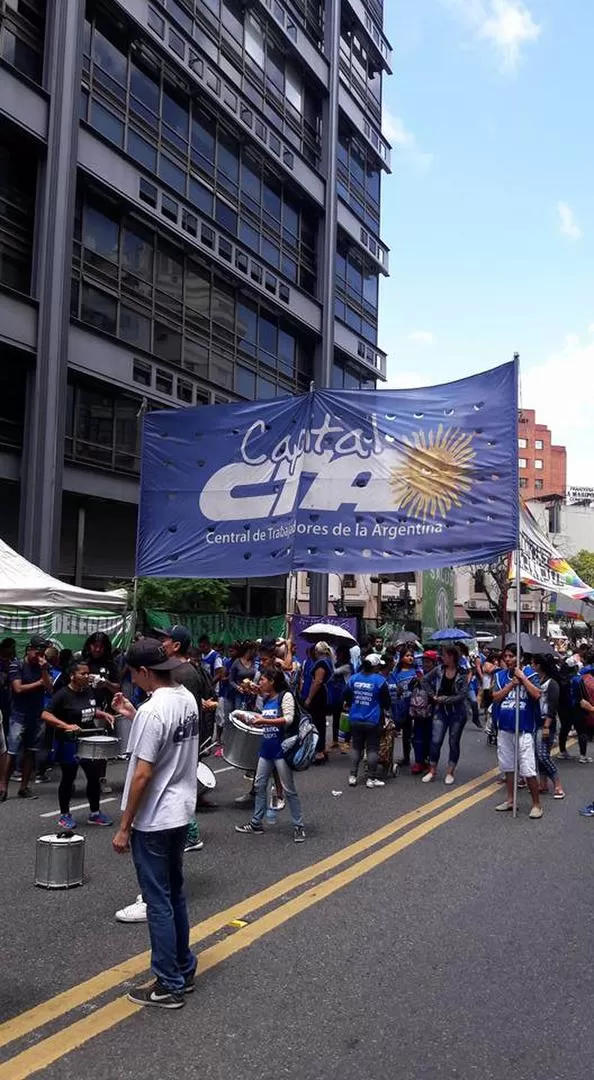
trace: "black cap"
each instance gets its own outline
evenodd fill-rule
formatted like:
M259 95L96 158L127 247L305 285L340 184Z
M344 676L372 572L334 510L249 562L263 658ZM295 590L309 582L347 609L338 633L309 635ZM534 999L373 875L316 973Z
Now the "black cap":
M261 640L259 648L264 651L271 652L275 651L277 644L276 638L266 637Z
M178 668L182 662L174 657L168 657L165 648L162 643L154 638L145 637L132 644L128 652L127 657L129 666L136 670L144 667L150 670L161 671L169 671Z
M192 636L190 630L186 627L180 624L176 624L167 628L153 628L153 634L155 638L170 638L175 642L179 643L183 653L187 652L192 642Z
M34 649L39 650L47 648L51 645L51 641L50 641L41 634L34 634L31 638L28 647Z

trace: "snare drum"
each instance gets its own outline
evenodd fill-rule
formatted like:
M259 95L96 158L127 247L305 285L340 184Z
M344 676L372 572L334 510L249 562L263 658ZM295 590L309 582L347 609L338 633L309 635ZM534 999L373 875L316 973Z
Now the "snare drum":
M223 758L228 764L246 771L252 771L256 769L262 741L262 728L251 726L249 722L256 714L238 710L231 713L222 733Z
M97 735L99 736L83 736L78 739L77 748L78 757L82 759L101 760L110 760L117 757L119 750L119 740L113 736Z
M214 773L207 765L202 762L200 762L197 769L197 791L199 796L206 791L214 790L216 787L216 777Z
M133 721L131 718L121 715L116 715L115 720L115 735L119 743L119 756L126 756L129 738Z
M56 834L49 834L37 838L36 851L35 885L50 889L67 888L84 885L84 866L85 838L80 835L60 836Z

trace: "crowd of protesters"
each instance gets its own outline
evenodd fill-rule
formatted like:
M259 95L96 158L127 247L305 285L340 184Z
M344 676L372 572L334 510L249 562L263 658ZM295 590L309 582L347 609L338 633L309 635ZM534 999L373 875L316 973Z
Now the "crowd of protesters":
M448 787L455 783L466 723L473 723L495 741L506 799L495 807L500 812L513 810L516 769L531 798L530 819L542 818L541 797L552 788L553 799L565 798L557 761L571 758L567 740L574 731L579 745L578 764L591 764L588 747L594 727L594 652L589 645L563 655L544 649L533 655L518 655L515 645L470 655L465 643L446 642L439 653L412 640L386 645L380 637L340 644L335 650L323 639L310 646L302 663L296 659L292 642L281 638L214 646L204 634L194 648L190 631L179 623L134 642L127 653L113 650L106 633L91 634L79 653L60 652L43 636L32 636L21 659L12 637L0 642L0 803L7 800L11 778L18 781L17 798L36 799L35 784L47 782L55 765L59 771L59 829L72 833L78 826L71 805L79 768L85 777L89 826L112 826L112 821L101 809L101 796L109 789L105 761L84 758L77 743L80 736L113 729L118 718L129 719L128 768L122 803L123 814L112 844L118 853L131 849L142 893L116 916L123 922L149 920L156 983L130 993L134 1002L178 1009L195 981L195 960L188 947L182 864L183 853L203 847L196 815L206 797L197 795L197 767L201 754L224 754L225 728L239 709L262 734L257 768L247 776L251 787L234 801L251 809L251 816L235 830L245 835L264 834L265 824L287 805L296 844L306 839L302 806L286 747L286 737L305 717L316 738L314 765L325 766L333 750L350 755L348 785L355 788L362 776L367 789L383 789L390 775L407 768L426 785L441 777ZM164 928L162 913L165 900L176 928ZM594 802L579 812L594 818ZM558 737L560 755L551 754Z

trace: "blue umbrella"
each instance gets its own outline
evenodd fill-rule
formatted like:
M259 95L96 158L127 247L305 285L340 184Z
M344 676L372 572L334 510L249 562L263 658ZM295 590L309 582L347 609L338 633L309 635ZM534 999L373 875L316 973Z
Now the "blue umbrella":
M438 631L433 634L430 640L433 641L447 641L466 640L471 638L471 635L460 629L456 628L448 628Z

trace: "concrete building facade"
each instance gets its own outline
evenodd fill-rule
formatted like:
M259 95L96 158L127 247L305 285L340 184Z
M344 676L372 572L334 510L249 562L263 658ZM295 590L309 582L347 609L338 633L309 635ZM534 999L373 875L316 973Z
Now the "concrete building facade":
M336 387L366 388L385 378L386 355L378 345L378 285L388 270L388 251L380 236L381 177L390 170L390 147L382 135L382 77L391 70L391 48L384 34L382 0L12 0L0 9L0 535L39 565L86 585L133 573L141 414L145 410L280 396L307 391L311 380Z

